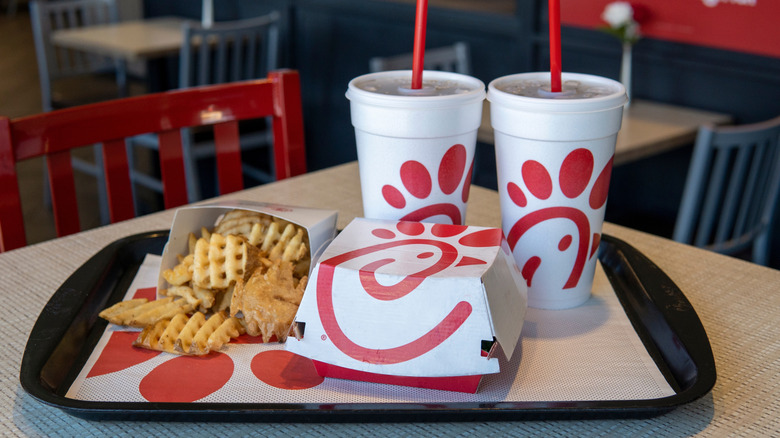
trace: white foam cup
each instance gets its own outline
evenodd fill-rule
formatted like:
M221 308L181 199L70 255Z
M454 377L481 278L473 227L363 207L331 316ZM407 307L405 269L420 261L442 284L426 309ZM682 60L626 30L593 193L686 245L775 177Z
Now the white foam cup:
M423 71L423 89L410 90L412 70L373 73L357 77L350 81L346 95L350 102L351 118L355 131L360 174L364 216L370 218L464 224L472 171L477 131L481 123L481 114L485 93L484 83L473 77L456 73L433 71Z
M590 296L596 264L617 135L621 125L623 106L627 99L625 89L619 82L591 75L563 73L564 92L549 93L549 71L511 75L495 79L488 86L492 126L494 130L499 191L503 228L516 262L529 286L529 307L559 309L575 307L587 301Z

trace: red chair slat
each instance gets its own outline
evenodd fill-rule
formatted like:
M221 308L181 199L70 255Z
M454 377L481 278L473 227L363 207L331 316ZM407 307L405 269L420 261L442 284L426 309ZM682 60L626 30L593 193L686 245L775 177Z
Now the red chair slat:
M47 162L57 234L61 236L80 231L70 153L71 149L102 143L105 174L112 222L134 217L132 190L125 145L125 138L148 133L158 133L161 175L166 209L187 204L186 176L183 161L180 129L214 124L219 186L221 194L243 189L238 121L273 116L275 166L278 180L306 172L299 75L294 70L272 72L267 79L190 88L167 92L114 100L44 113L12 120L0 117L0 250L5 251L25 245L23 222L15 166L18 161L44 156Z
M49 179L49 183L52 200L52 207L54 215L56 232L58 236L63 236L75 233L80 231L80 226L76 193L70 154L69 150L46 155L48 156L46 161Z
M273 131L275 139L274 146L274 155L276 174L278 180L307 173L302 110L300 103L301 99L299 76L287 74L288 72L280 72L272 72L268 77L274 82L274 108Z
M219 186L220 193L229 193L244 189L241 164L241 155L239 131L237 121L231 121L214 125L214 134Z
M158 134L161 175L162 179L165 208L167 209L187 204L188 200L186 185L186 178L183 161L181 133L179 129L162 131Z
M113 140L104 142L102 149L103 150L104 172L106 176L106 186L108 194L108 200L110 219L112 223L129 219L135 217L134 203L129 171L127 153L124 139L119 140Z
M0 117L0 252L27 245L26 241L20 195L10 133L10 120L6 117Z

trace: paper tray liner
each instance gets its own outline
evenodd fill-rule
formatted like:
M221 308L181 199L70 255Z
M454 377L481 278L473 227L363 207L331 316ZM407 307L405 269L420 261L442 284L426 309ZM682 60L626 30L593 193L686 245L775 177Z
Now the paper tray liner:
M521 354L513 362L500 361L501 371L498 375L487 375L480 392L465 398L443 391L420 388L374 388L346 380L317 378L283 367L294 355L284 350L280 343L259 344L259 339L247 340L201 358L153 352L130 346L135 330L128 336L126 328L110 325L67 394L71 398L94 401L198 402L227 401L252 403L317 401L324 402L364 401L370 402L418 401L443 400L580 400L652 398L666 397L675 394L641 343L603 273L600 269L591 300L579 308L561 311L529 310L520 346ZM145 295L152 299L159 269L159 257L149 255L129 288L125 300ZM310 389L301 382L318 383ZM388 386L372 383L374 387Z
M599 271L593 298L583 306L569 311L529 311L518 351L511 362L501 361L501 373L484 376L478 394L472 394L335 379L320 379L310 360L284 353L280 344L254 344L244 336L244 343L230 344L225 352L195 360L159 353L124 370L86 378L114 331L96 316L99 311L140 287L131 284L146 253L160 254L168 232L158 231L129 236L109 244L75 272L52 296L34 326L22 359L20 381L24 390L35 399L81 418L105 420L220 421L350 421L450 421L643 417L658 415L703 396L713 387L716 377L714 361L707 336L695 312L680 290L657 266L625 242L604 235L598 255L610 281ZM224 357L235 357L243 366L233 366L232 377L245 383L236 387L224 385L214 391L204 384L206 395L189 401L156 402L145 399L138 390L141 379L159 368L184 377L185 385L194 386L193 373L181 366L183 359L195 364L226 363ZM610 356L607 368L595 367L588 361L600 355L592 348L605 344L625 346L630 356L640 354L646 358L626 362ZM601 330L617 315L628 338L605 338ZM561 346L574 330L579 333L572 345L579 345L580 354ZM648 376L641 382L623 375L638 366ZM544 369L552 362L568 365L566 375ZM133 333L123 332L127 340L114 342L129 351ZM577 381L577 374L586 376L591 383ZM252 366L267 372L253 375ZM107 383L122 380L122 387ZM82 397L89 392L95 398L88 400ZM129 369L138 376L126 376Z

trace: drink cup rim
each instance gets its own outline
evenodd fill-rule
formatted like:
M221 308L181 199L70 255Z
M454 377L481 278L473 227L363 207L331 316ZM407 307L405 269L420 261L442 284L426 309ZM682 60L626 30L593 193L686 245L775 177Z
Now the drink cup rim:
M611 79L593 75L577 73L562 73L562 81L574 80L601 85L611 88L615 91L608 95L591 98L569 99L552 99L536 97L522 96L500 90L496 87L503 83L522 79L545 80L549 82L550 72L530 72L510 75L497 78L491 81L488 86L487 99L491 104L500 105L516 109L534 111L541 111L555 113L575 113L605 111L622 107L627 101L626 88L619 82Z
M371 79L405 77L411 78L413 70L393 70L366 74L356 77L349 82L346 94L347 99L353 102L385 107L400 108L442 108L462 105L474 101L483 101L486 95L485 84L480 80L471 76L458 73L427 70L423 71L423 79L448 80L463 82L473 85L474 89L467 92L455 94L430 96L422 95L390 95L363 90L356 84Z

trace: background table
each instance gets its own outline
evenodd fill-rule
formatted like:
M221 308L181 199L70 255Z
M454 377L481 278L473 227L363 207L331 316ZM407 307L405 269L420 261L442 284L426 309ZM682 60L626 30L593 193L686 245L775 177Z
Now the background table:
M628 436L725 436L777 436L780 431L780 326L777 322L777 311L780 307L780 272L607 223L603 233L625 240L650 258L675 281L694 306L709 336L717 366L718 380L713 390L704 397L661 416L647 419L450 423L378 424L215 424L191 422L92 422L73 417L55 408L41 404L26 394L19 384L18 372L27 337L43 306L63 281L93 254L113 240L139 232L169 228L174 211L165 211L17 250L0 254L1 292L7 309L0 323L4 349L0 359L0 435L56 436L108 436L221 435L226 433L239 436L488 436L501 435L576 436L599 435ZM334 209L339 211L338 227L343 227L362 213L357 164L350 163L225 196L231 199L247 199ZM500 220L497 192L473 186L466 221L472 225L499 226Z
M711 112L642 100L634 100L624 113L622 125L617 138L614 165L619 165L664 152L677 147L685 146L694 142L699 126L706 124L723 124L731 122L732 118L726 114ZM489 104L486 100L482 113L483 120L478 132L478 141L490 144L494 142L493 130L490 124Z
M160 17L151 19L126 21L113 24L107 24L60 30L52 33L52 40L53 44L61 47L85 51L107 56L133 61L165 56L178 53L183 41L182 24L185 20L180 18L170 17Z

